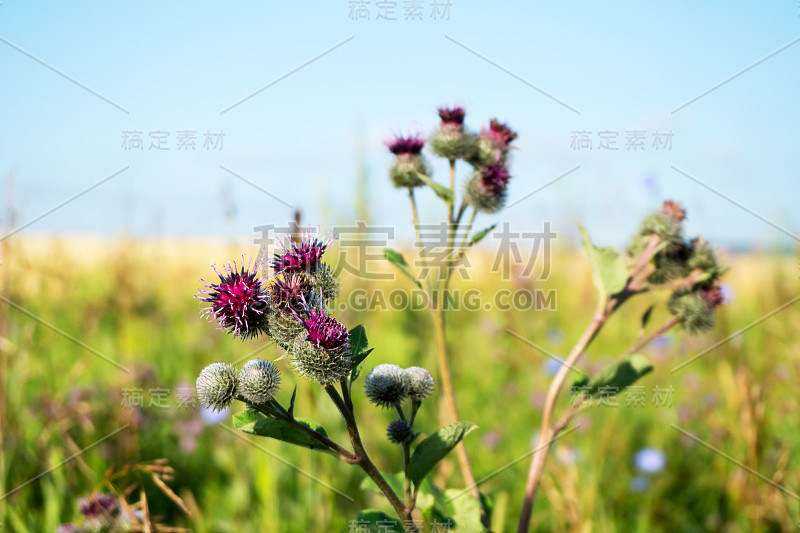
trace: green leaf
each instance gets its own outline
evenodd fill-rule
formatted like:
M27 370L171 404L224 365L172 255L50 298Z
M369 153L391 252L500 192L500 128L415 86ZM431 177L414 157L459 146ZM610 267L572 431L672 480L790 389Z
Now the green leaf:
M268 417L261 413L250 410L246 410L234 415L234 427L249 434L272 438L300 446L312 449L327 450L328 448L311 436L285 421ZM315 421L296 417L297 422L327 437L325 429Z
M436 182L429 177L423 174L418 173L418 178L422 181L434 191L437 196L448 204L452 204L454 199L454 195L453 191L446 187Z
M387 260L393 264L412 281L413 281L418 288L422 287L420 281L415 277L403 256L399 253L389 248L384 248L384 255Z
M352 354L357 355L364 351L368 346L368 342L364 326L360 324L349 330L349 340Z
M623 290L627 284L628 272L624 259L616 249L612 247L601 248L593 244L585 227L581 225L579 227L582 238L582 242L587 254L593 270L593 277L594 283L603 296L615 294Z
M349 378L350 383L356 380L360 374L365 358L371 353L373 349L368 347L368 340L363 325L358 325L350 330L350 343L352 355L351 358L351 372Z
M362 527L367 527L371 533L389 533L391 532L404 533L403 523L397 520L378 510L369 509L358 512L357 519L357 524L360 532Z
M290 400L290 403L288 411L289 415L293 418L294 416L293 414L296 396L297 388L297 386L295 386Z
M450 530L459 533L483 533L485 530L481 522L481 503L469 493L464 493L459 489L446 489L445 494L453 509L452 517L455 523L455 527Z
M452 450L468 433L478 427L471 422L459 422L440 429L417 445L411 458L408 469L408 475L415 485L419 486L422 481L432 468Z
M587 396L596 397L601 395L610 396L617 394L654 369L653 366L646 357L636 354L629 358L618 363L612 364L605 368L590 380L586 386L589 388L580 392L586 392Z
M470 247L476 244L486 237L490 232L496 228L497 224L492 224L492 225L474 234L471 239L469 245Z
M351 373L349 379L351 383L356 380L359 376L363 367L363 363L367 356L372 352L374 348L370 348L352 359Z
M644 330L649 322L650 319L653 311L655 307L655 304L651 304L644 313L641 320L641 324L642 330Z
M436 486L430 476L426 476L420 486L417 500L416 507L421 510L426 518L430 521L436 519L441 522L445 522L452 517L453 511L453 506L449 502L443 490Z

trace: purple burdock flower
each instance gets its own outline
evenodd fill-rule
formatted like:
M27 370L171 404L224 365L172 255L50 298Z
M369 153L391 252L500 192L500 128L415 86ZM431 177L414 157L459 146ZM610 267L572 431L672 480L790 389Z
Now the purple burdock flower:
M420 155L426 141L420 134L412 134L406 137L400 135L396 135L394 140L387 142L386 144L390 151L397 156L406 155Z
M213 265L214 270L219 277L220 283L212 283L201 278L207 285L199 291L196 297L211 305L202 309L201 315L211 320L217 320L223 329L235 336L243 339L255 337L266 331L268 300L269 296L263 281L257 277L257 267L251 270L251 265L243 266L238 270L235 262L225 265L223 274Z
M277 273L310 273L314 271L320 262L322 256L330 245L333 239L331 234L321 239L309 233L304 235L300 242L288 241L282 243L282 251L274 254L271 264L272 269Z
M80 513L88 518L102 517L107 516L117 508L118 502L116 498L102 493L98 493L89 497L80 499L78 503Z
M288 274L276 279L270 286L270 298L274 307L281 310L288 309L299 311L304 308L305 300L305 295L309 293L312 289L311 282L306 278L296 274Z
M303 322L308 333L307 342L311 342L319 346L328 350L334 350L348 343L349 341L349 332L345 326L332 317L326 316L322 311L312 308L309 312L309 318Z
M417 187L425 184L418 175L430 175L430 170L421 152L426 142L425 138L418 134L409 134L408 136L396 135L394 140L386 142L387 147L397 157L390 171L390 177L396 187Z
M476 210L487 213L494 213L500 210L505 204L507 186L511 176L505 164L501 163L493 163L477 168L467 183L465 194L466 201Z
M505 165L501 163L493 163L495 164L488 165L480 169L480 183L486 190L496 194L499 193L504 192L511 177L510 173Z
M446 128L454 130L463 131L463 124L465 116L465 110L461 107L454 107L450 108L446 107L440 107L438 110L438 114L441 120L443 129Z
M490 122L489 128L482 131L482 134L491 139L500 147L507 149L510 147L510 143L518 137L517 133L512 130L505 124L500 122L496 119L491 119Z

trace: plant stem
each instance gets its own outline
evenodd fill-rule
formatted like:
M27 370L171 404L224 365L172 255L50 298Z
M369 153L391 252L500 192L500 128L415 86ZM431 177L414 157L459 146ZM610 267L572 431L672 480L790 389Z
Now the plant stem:
M545 402L540 433L532 460L526 485L525 496L518 526L518 533L528 533L535 497L549 450L549 443L556 433L555 428L551 426L554 409L559 394L569 372L608 319L610 311L614 306L612 302L613 298L604 297L600 302L591 322L579 340L570 353L565 362L559 369L550 386ZM545 447L544 443L548 443Z
M332 384L324 387L345 421L357 459L356 462L375 483L387 499L401 520L406 531L410 533L419 533L419 530L411 519L411 512L393 490L369 457L363 445L353 412L348 409L345 401ZM347 396L346 387L342 388Z

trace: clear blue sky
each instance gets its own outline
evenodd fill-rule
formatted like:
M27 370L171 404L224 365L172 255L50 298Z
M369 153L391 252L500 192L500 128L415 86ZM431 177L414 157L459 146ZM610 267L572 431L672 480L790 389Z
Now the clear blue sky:
M476 129L493 116L509 122L519 133L509 201L513 202L574 167L581 168L494 218L537 229L545 219L567 234L582 220L601 241L619 243L645 209L655 207L663 196L683 200L690 214L689 231L729 243L791 244L793 239L671 168L675 167L792 233L800 233L798 200L800 41L678 111L678 107L800 36L800 7L796 0L772 2L486 2L451 0L449 21L431 19L431 0L423 0L423 20L404 20L405 0L396 1L396 21L376 20L378 2L371 0L371 20L350 20L350 1L306 2L30 2L3 0L0 4L0 172L16 172L14 199L22 225L125 166L130 168L23 230L27 232L85 232L249 237L255 225L283 222L292 210L222 169L221 164L304 212L306 222L327 225L352 219L361 138L367 167L371 209L375 222L405 227L408 217L404 193L391 189L385 172L392 159L381 143L394 131L417 127L427 134L436 124L435 106L454 102L467 106L467 124ZM225 109L351 36L348 42L224 113ZM122 148L123 130L143 130L145 150L128 152ZM648 149L636 152L624 149L627 130L645 130ZM597 131L618 131L618 152L597 151ZM594 151L570 149L572 131L592 131ZM168 151L149 150L149 131L169 131ZM176 150L180 130L197 131L196 151ZM225 131L222 150L203 149L204 131ZM654 131L673 131L671 151L651 148ZM429 192L422 200L423 216L431 217L437 201ZM18 47L73 79L74 83L13 47ZM453 39L507 69L513 76L464 48ZM438 166L434 177L444 180L445 169Z

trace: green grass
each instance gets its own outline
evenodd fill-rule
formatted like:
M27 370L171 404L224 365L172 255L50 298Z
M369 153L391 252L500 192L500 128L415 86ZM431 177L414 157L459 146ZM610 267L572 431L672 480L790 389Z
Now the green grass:
M344 532L361 508L387 505L359 488L363 473L326 455L263 439L240 439L220 427L201 425L195 438L189 435L199 416L195 408L177 408L176 387L192 386L199 370L212 361L236 361L261 346L259 342L236 342L200 318L193 295L211 263L239 256L244 248L231 245L121 242L89 245L78 240L15 242L4 258L10 300L130 370L129 374L13 307L0 303L3 334L2 490L3 495L122 426L123 431L0 501L0 530L15 532L45 532L77 517L76 500L92 490L110 465L166 457L178 473L172 486L189 504L193 516L187 517L154 490L149 500L154 514L197 532ZM640 383L648 391L645 407L626 407L623 393L617 407L586 407L577 418L578 428L558 440L548 461L532 521L536 531L648 532L653 531L795 531L800 517L798 500L674 429L675 424L794 493L800 492L797 376L800 371L800 305L793 305L673 374L669 369L797 296L796 260L765 255L728 257L733 268L725 279L736 293L711 333L695 338L676 332L664 343L647 350L657 368ZM586 260L578 253L563 250L554 256L551 276L534 287L557 290L556 311L453 312L449 322L454 380L461 416L481 426L465 440L479 479L529 453L548 383L544 355L507 333L510 329L558 355L566 353L588 323L595 301ZM429 316L423 311L340 312L337 317L350 326L363 322L374 350L366 368L383 362L426 366L437 376ZM624 352L637 338L639 318L649 302L633 302L612 319L580 365L592 373ZM497 531L515 529L529 462L528 457L488 479L481 488L495 500ZM354 399L368 449L382 471L400 470L400 451L382 436L392 416L368 404L358 386ZM297 414L317 419L339 441L347 441L340 419L319 388L296 378L281 360L284 383L279 399L287 403L293 383L298 382ZM634 454L643 447L658 447L667 455L666 469L650 477L647 490L632 492ZM486 257L473 260L473 284L487 296L500 288L532 286L525 280L505 282L486 272ZM419 429L435 430L439 413L436 393L419 415ZM438 481L452 487L462 486L454 459L437 472ZM123 390L137 387L144 390L144 408L123 408ZM148 389L169 388L168 408L149 407ZM672 388L672 406L653 406L653 387ZM393 284L360 281L346 275L344 287L385 288ZM274 458L272 453L348 495L340 495ZM267 344L257 355L274 360L280 350ZM569 402L569 391L560 398L561 409ZM578 461L564 460L574 448ZM651 324L666 318L662 309Z

